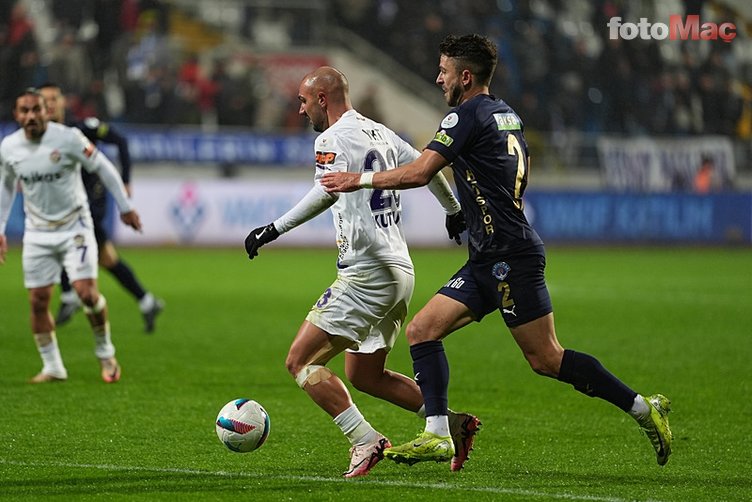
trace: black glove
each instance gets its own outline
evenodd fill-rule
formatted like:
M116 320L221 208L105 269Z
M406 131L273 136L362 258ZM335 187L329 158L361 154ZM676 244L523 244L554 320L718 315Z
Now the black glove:
M249 233L245 240L245 249L248 254L249 259L252 259L258 255L258 249L262 246L278 238L280 234L275 228L273 223L255 229Z
M461 245L461 235L466 229L466 223L463 211L461 210L454 214L446 216L446 228L450 239L453 239L459 245Z

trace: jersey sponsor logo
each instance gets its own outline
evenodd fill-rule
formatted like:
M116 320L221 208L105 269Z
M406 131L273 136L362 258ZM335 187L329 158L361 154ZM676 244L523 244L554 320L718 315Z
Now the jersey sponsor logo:
M521 130L521 123L519 118L516 114L512 113L494 113L493 116L496 122L498 130Z
M62 156L59 150L56 149L51 152L49 157L51 162L55 164L59 162Z
M329 164L333 164L335 160L337 154L334 152L328 152L316 151L316 164L325 165Z
M447 129L452 128L457 125L459 121L459 116L455 111L445 116L441 123L441 127Z
M434 140L442 144L447 147L449 147L453 142L453 138L448 135L447 135L445 130L441 130L436 133Z
M461 277L455 277L457 278L452 278L449 282L444 285L445 288L457 289L461 289L462 287L465 283L464 279Z
M503 281L507 276L511 269L511 268L507 263L502 261L497 263L493 265L492 270L492 275L498 280Z
M62 171L56 171L58 172L44 173L33 172L28 175L20 175L19 178L22 182L28 185L38 182L53 182L62 178L65 172Z

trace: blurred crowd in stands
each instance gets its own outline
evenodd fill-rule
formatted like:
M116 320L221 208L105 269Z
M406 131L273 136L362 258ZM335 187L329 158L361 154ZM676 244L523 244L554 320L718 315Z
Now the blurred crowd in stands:
M501 57L491 91L508 101L520 114L529 129L541 131L569 130L634 134L720 134L747 139L752 135L752 66L749 55L734 46L749 42L738 14L724 7L724 3L699 0L648 2L621 0L330 0L323 3L328 18L353 31L427 82L433 82L437 74L438 44L446 34L477 32L492 36L498 44ZM215 124L291 130L305 127L296 115L295 96L278 96L254 60L233 57L225 52L187 51L173 40L170 23L177 4L161 0L44 0L49 19L28 11L28 1L0 0L0 120L9 120L13 97L23 88L50 80L60 84L68 95L72 114L142 124ZM740 42L611 40L605 23L615 15L636 22L641 17L666 22L669 14L685 14L700 13L702 20L737 22ZM275 12L266 9L263 18L254 9L245 9L242 33L250 41L277 36L279 46L293 50L306 43L297 22L275 23ZM291 33L280 33L279 26L287 26ZM265 35L259 31L274 26Z

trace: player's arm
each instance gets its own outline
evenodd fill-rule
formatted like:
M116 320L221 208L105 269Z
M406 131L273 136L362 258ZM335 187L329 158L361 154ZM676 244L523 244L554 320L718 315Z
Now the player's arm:
M77 134L81 149L73 148L73 155L87 171L98 175L105 186L113 196L120 213L120 218L123 223L138 231L142 229L139 215L132 206L119 173L116 168L108 158L96 149L92 143L77 129L72 129Z
M97 132L98 140L108 144L112 144L117 147L121 170L120 175L127 191L130 193L128 189L131 177L131 160L127 138L116 129L109 124L104 122L100 122L96 119L98 123Z
M395 169L378 172L355 173L337 172L327 172L322 178L321 183L329 193L336 192L350 192L365 188L392 189L408 189L427 185L440 170L448 164L447 160L435 151L426 149L421 154L415 161Z
M5 232L6 227L16 193L16 178L7 167L5 167L0 158L0 264L4 264L8 248Z
M285 233L317 216L333 205L337 198L335 195L327 193L320 184L316 183L308 193L290 210L272 223L252 230L245 239L245 248L251 261L258 253L258 248L278 238L281 234Z

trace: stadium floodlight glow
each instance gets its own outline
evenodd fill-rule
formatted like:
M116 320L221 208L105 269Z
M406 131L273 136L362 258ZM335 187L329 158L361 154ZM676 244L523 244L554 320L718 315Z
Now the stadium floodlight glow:
M670 15L668 25L664 23L652 23L646 18L640 18L638 23L622 22L622 17L611 17L606 25L609 29L609 39L617 39L632 40L638 37L643 40L663 40L667 39L674 40L716 40L720 39L729 44L737 35L735 23L726 22L719 24L712 22L706 22L700 23L699 15L689 15L684 19L678 15Z

